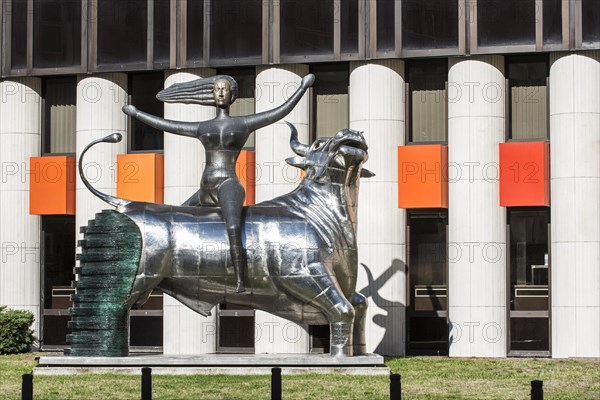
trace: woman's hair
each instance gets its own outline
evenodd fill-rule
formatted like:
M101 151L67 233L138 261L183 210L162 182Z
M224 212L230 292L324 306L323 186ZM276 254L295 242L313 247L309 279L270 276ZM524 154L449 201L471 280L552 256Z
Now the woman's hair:
M216 106L213 93L215 82L219 80L225 80L229 82L231 94L231 103L234 102L238 95L238 84L230 75L216 75L187 82L174 84L158 93L156 97L161 101L172 103L197 104L211 106Z

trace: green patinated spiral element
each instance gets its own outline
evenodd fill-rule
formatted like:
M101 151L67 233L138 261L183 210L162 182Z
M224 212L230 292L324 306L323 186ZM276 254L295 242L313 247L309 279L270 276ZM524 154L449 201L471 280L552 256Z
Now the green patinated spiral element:
M73 356L94 356L115 357L128 355L129 311L127 304L133 285L141 256L142 240L139 228L129 217L112 210L106 210L96 215L95 219L90 221L87 227L82 229L85 238L77 243L82 249L78 257L80 265L76 270L79 279L73 283L77 293L73 296L73 307L70 311L72 318L69 324L73 332L68 338L72 346L64 353Z

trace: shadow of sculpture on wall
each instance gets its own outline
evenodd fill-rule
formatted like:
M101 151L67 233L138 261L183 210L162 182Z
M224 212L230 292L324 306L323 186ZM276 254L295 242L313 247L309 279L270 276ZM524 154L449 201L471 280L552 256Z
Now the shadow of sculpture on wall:
M404 354L405 342L404 336L405 324L405 305L404 301L399 301L404 292L403 286L394 298L386 298L381 294L381 290L397 273L404 274L404 282L406 281L407 267L403 261L398 259L393 259L391 265L375 279L372 269L363 263L359 264L363 267L367 277L367 284L359 290L369 301L369 308L373 323L384 330L383 336L375 348L374 352L387 355L399 355ZM387 314L375 311L378 308L387 311ZM375 333L371 332L367 334L373 335Z

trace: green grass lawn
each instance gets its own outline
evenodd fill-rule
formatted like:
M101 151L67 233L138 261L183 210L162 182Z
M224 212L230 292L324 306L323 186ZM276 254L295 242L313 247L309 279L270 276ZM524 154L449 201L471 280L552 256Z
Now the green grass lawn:
M438 357L407 357L403 358L390 358L385 361L392 372L402 374L403 399L529 399L530 381L536 379L544 380L545 399L568 400L600 400L600 360L504 359L462 359ZM270 376L155 376L153 378L153 399L270 399ZM283 375L283 399L325 400L352 399L389 399L389 379L384 376L369 377L329 375ZM140 399L140 376L104 374L99 375L57 376L35 376L34 381L34 399L86 399ZM33 354L0 356L0 399L20 399L21 374L30 372L36 363Z

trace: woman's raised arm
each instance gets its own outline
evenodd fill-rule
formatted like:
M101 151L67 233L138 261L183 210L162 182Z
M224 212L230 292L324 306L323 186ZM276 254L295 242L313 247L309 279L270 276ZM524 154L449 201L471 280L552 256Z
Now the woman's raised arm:
M283 118L292 111L297 104L308 89L314 83L315 77L313 74L307 74L302 80L300 88L284 103L274 109L267 111L244 117L247 126L249 131L253 131L276 122Z
M165 119L140 111L135 106L127 105L122 108L124 113L154 128L176 134L185 136L196 137L199 123L193 122L182 122Z

